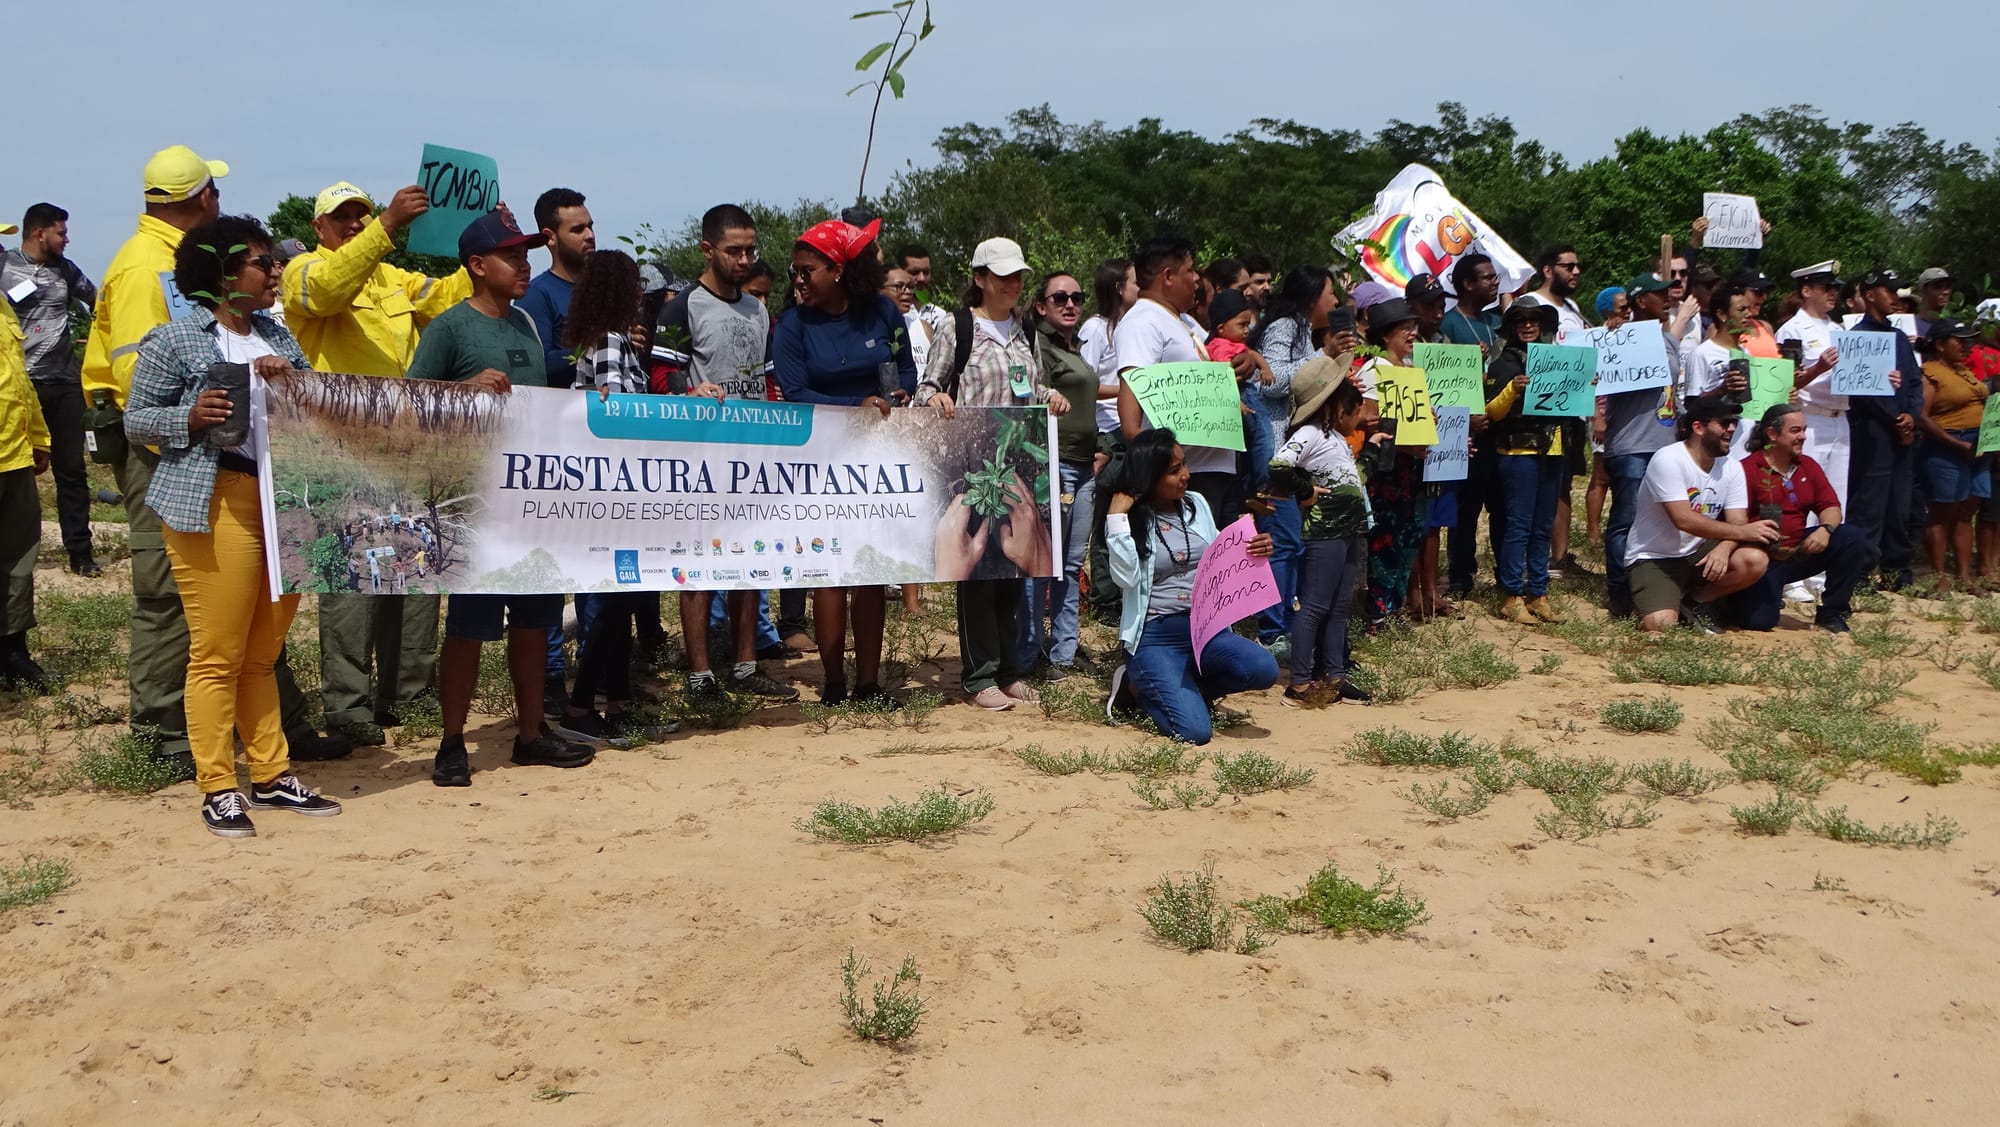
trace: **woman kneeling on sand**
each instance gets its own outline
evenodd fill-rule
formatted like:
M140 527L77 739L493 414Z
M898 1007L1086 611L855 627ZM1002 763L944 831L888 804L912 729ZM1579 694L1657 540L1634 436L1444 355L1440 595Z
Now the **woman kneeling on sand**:
M1181 448L1171 430L1155 428L1140 433L1131 442L1100 532L1107 546L1112 578L1124 595L1119 637L1130 658L1114 683L1114 698L1123 677L1128 677L1140 704L1164 735L1202 746L1213 736L1209 704L1231 693L1269 688L1278 675L1275 659L1261 645L1225 630L1206 643L1198 671L1192 643L1190 607L1200 558L1218 533L1212 514L1202 495L1188 492L1189 477ZM1270 535L1261 533L1246 546L1250 556L1268 557L1273 549Z

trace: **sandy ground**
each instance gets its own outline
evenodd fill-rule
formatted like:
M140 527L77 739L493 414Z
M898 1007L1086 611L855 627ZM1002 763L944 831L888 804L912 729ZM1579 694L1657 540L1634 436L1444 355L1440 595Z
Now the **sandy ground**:
M568 772L507 765L508 724L488 718L473 736L474 787L439 791L428 782L430 748L376 749L301 774L348 805L333 820L261 815L256 840L226 843L201 832L191 783L140 800L71 793L0 813L0 859L31 851L71 859L81 883L47 904L0 914L0 1123L842 1123L1979 1124L2000 1120L2000 777L1981 767L1936 790L1887 773L1835 785L1822 800L1871 821L1949 814L1968 832L1946 851L1870 849L1805 835L1742 837L1726 811L1768 789L1735 785L1691 802L1667 799L1656 824L1572 844L1534 828L1546 797L1517 789L1476 817L1441 826L1396 796L1421 773L1354 765L1342 753L1351 732L1376 725L1514 737L1544 751L1720 763L1692 734L1743 689L1668 689L1689 715L1674 735L1625 736L1597 722L1598 703L1663 690L1615 683L1596 656L1474 617L1526 669L1545 651L1566 657L1557 673L1382 706L1287 710L1274 692L1243 700L1256 722L1218 737L1216 750L1258 749L1320 771L1311 786L1190 811L1150 811L1114 776L1042 777L1012 758L1021 746L1123 748L1141 741L1134 731L945 707L927 731L808 731L796 708L764 711L738 732L686 735ZM1211 864L1232 897L1292 889L1329 859L1359 878L1386 862L1429 905L1432 921L1401 940L1289 936L1258 955L1184 954L1155 942L1134 908L1158 876ZM844 847L814 842L792 824L825 796L875 803L939 783L991 791L998 810L978 828L937 844ZM838 1018L838 965L851 945L886 970L914 954L932 1010L906 1048L857 1042ZM1939 722L1943 741L1991 740L2000 696L1970 676L1926 666L1896 713ZM1806 637L1794 629L1746 642L1781 657ZM1821 873L1849 891L1811 891Z

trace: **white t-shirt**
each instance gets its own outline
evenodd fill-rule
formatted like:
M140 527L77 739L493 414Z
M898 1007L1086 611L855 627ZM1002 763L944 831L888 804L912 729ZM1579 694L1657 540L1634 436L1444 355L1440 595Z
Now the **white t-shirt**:
M1721 520L1728 509L1748 509L1747 485L1739 458L1728 456L1717 458L1710 471L1701 470L1683 441L1662 448L1652 456L1643 483L1639 506L1628 538L1627 565L1642 559L1669 559L1689 557L1698 550L1704 538L1683 533L1674 526L1667 513L1666 505L1689 505L1706 518Z
M1558 333L1581 332L1587 331L1592 327L1588 321L1581 313L1574 300L1569 298L1557 299L1545 289L1521 297L1521 301L1551 305L1558 313Z
M1004 347L1011 341L1015 331L1015 318L1011 317L1001 321L990 320L975 313L973 319L976 333L983 334L996 343Z
M914 305L911 310L904 314L906 333L916 370L921 374L927 369L928 350L930 345L930 331L919 310Z
M260 357L276 355L275 351L263 337L254 331L239 335L217 323L215 330L222 358L226 362L251 366L250 387L250 438L245 442L229 451L257 461L266 428L262 405L265 382L255 371L254 361Z
M1801 346L1801 367L1811 367L1832 344L1832 335L1837 329L1830 319L1815 318L1802 309L1776 331L1775 338L1781 344L1787 341L1798 341ZM1832 372L1828 370L1797 390L1797 398L1809 407L1825 411L1844 411L1849 409L1848 397L1831 393Z
M1163 363L1197 362L1206 359L1196 337L1179 316L1157 301L1142 296L1121 319L1117 327L1115 350L1118 372ZM1236 473L1236 452L1216 448L1183 446L1187 470L1191 473L1211 472Z
M1079 351L1084 360L1097 374L1100 388L1116 388L1120 385L1111 325L1102 316L1093 315L1081 324L1078 331ZM1095 409L1097 426L1100 433L1112 433L1118 429L1117 401L1114 397L1096 400Z
M1723 386L1731 358L1730 350L1710 340L1704 340L1685 353L1683 359L1685 392L1687 396L1705 395L1718 390Z

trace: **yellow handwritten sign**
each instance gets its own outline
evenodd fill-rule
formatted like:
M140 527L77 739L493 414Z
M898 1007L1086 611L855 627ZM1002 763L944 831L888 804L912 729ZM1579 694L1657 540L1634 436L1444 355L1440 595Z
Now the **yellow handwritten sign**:
M1395 444L1399 446L1429 446L1438 443L1439 437L1425 373L1420 369L1381 366L1374 369L1381 417L1395 420Z

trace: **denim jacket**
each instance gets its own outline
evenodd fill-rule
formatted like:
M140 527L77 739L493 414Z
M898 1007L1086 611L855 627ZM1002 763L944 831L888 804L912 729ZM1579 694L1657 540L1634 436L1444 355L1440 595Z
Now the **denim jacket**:
M1153 584L1153 570L1149 562L1139 556L1137 543L1132 533L1129 513L1108 514L1105 518L1103 531L1112 581L1123 591L1119 633L1120 639L1128 653L1136 653L1147 619ZM1211 511L1201 494L1190 491L1185 496L1191 507L1190 527L1207 541L1212 542L1218 533Z
M126 435L132 442L158 446L162 457L146 490L146 502L170 528L187 533L210 533L208 515L220 449L189 433L189 411L206 380L209 366L223 360L217 333L221 331L211 310L199 307L154 329L145 337L135 368L123 418ZM263 311L250 313L249 326L297 370L309 370L309 365L293 335Z

